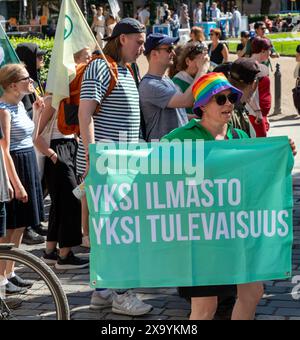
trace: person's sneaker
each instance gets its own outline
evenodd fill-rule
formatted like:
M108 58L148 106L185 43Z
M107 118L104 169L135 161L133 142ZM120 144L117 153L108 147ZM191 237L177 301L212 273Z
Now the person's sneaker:
M55 268L60 270L77 269L81 269L85 268L89 266L89 260L83 259L80 258L74 255L72 251L71 250L65 259L63 259L58 255L57 263L55 264Z
M82 238L82 242L81 247L88 248L90 248L90 241L89 236L83 236Z
M11 278L7 280L16 286L16 287L25 288L31 288L33 286L34 282L35 281L29 280L27 280L23 279L17 275L16 275L12 278Z
M27 288L19 287L15 286L14 284L9 281L8 282L5 286L5 295L9 295L24 294L27 292Z
M112 306L113 298L113 297L115 294L112 290L108 289L107 289L103 295L103 291L94 291L91 298L90 307L88 307L92 310L100 310Z
M47 236L48 230L48 229L41 224L37 226L36 226L33 228L34 232L35 232L41 236Z
M45 238L42 236L38 234L30 227L29 227L25 229L22 241L22 243L28 245L32 245L41 244L45 242Z
M117 314L121 314L131 316L140 316L148 313L154 308L150 305L145 303L137 298L136 295L129 291L124 294L120 295L116 294L113 299L112 308L112 312Z
M52 252L48 254L47 254L45 250L44 249L43 256L41 258L42 261L46 263L46 264L50 266L51 265L55 265L57 262L58 258L58 254L57 250L55 250Z

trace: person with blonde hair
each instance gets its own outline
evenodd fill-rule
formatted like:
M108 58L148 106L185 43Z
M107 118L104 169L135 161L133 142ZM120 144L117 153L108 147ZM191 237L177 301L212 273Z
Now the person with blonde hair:
M35 127L33 122L29 117L22 102L22 98L26 95L34 92L33 81L30 77L28 72L23 64L9 64L0 69L0 84L4 92L0 99L0 121L3 131L3 137L0 141L8 174L14 190L14 199L7 204L7 235L0 238L0 243L13 243L16 247L20 246L25 228L26 226L39 225L44 219L44 212L42 191L36 157L33 146L33 135ZM32 285L34 281L24 280L14 273L14 262L8 261L0 261L0 285L5 286L5 294L25 293ZM43 99L39 98L33 103L33 111L38 117L44 108L44 104Z
M190 34L191 41L194 42L198 42L202 43L205 42L205 36L201 27L193 26L195 27L192 27Z

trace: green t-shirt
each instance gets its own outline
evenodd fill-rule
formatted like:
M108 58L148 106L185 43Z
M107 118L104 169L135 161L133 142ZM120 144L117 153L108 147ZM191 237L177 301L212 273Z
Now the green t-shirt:
M161 139L163 139L171 141L176 139L180 141L190 140L194 141L199 140L211 141L215 140L211 133L207 130L201 125L198 123L202 120L192 119L188 124L182 127L176 129L172 131L168 134ZM240 139L249 138L246 132L235 128L235 130ZM227 137L229 139L234 139L231 126L228 126Z

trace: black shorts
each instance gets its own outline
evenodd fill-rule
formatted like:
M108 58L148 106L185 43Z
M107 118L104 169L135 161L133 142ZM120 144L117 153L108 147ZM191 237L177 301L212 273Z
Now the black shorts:
M1 202L0 203L0 237L4 237L6 234L6 216L5 203Z
M224 298L225 297L229 297L236 296L237 292L237 286L235 285L222 285L218 286L203 286L183 287L179 287L178 290L180 296L184 298L189 299L193 297L211 297L216 296Z

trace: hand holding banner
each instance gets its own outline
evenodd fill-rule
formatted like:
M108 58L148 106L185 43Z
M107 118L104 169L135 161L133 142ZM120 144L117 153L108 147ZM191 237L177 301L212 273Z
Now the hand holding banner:
M293 158L288 139L284 137L204 142L204 162L200 155L203 145L196 143L171 143L115 145L102 143L90 146L90 172L85 182L89 207L92 249L91 256L91 281L93 287L118 288L239 284L267 280L288 278L291 274L291 255L293 234L292 217L293 200L291 171L293 166ZM199 165L205 164L203 181Z

